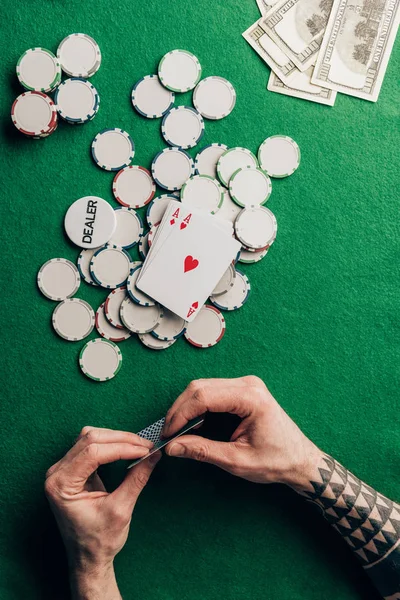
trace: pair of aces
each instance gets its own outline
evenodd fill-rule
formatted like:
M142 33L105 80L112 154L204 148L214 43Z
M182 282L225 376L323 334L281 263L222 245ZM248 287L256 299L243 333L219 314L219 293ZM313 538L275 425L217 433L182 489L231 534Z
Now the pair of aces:
M242 247L233 237L231 224L193 208L186 208L181 202L172 200L164 215L136 283L137 287L149 296L188 322L193 320Z

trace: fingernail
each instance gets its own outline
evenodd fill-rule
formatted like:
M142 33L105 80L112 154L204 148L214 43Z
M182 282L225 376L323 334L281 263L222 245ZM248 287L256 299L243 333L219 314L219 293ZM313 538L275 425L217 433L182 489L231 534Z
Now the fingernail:
M162 455L161 453L157 452L149 457L149 461L152 466L156 465L159 461L161 459Z
M174 443L168 447L168 454L171 456L179 457L180 456L184 456L185 452L185 447L182 445L178 443Z

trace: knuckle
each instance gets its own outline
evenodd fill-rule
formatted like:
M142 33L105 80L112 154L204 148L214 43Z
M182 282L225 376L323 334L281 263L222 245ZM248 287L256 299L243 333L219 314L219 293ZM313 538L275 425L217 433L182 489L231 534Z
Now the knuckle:
M88 430L86 434L85 433L85 438L88 444L93 444L98 441L98 433L95 429L91 428L88 428Z
M209 457L209 453L208 448L204 445L198 445L193 448L191 454L193 459L197 460L198 461L205 462L207 461Z
M88 426L84 426L81 431L80 433L80 437L83 437L87 435L92 429L92 427Z
M125 509L123 505L117 504L112 508L110 517L120 528L129 524L131 518L131 514Z
M263 382L258 376L252 375L248 375L243 378L249 386L253 387L257 387L264 388L265 386Z
M58 490L54 477L49 476L46 480L44 484L44 488L46 496L49 498L54 499L57 495L57 488Z
M192 380L189 385L188 388L192 393L194 393L199 389L202 387L202 380Z
M84 456L88 458L90 460L96 460L98 455L99 449L98 444L94 443L89 443L85 448L83 451Z
M138 473L137 474L135 478L136 487L141 490L145 487L148 482L149 478L149 474L142 471Z

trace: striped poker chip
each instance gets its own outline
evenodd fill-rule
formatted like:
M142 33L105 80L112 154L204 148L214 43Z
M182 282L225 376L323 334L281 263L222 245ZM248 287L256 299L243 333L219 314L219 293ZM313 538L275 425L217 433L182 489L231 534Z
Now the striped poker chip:
M185 333L187 324L185 320L164 307L162 317L159 323L151 333L152 336L162 341L166 342L175 340L182 336Z
M155 224L161 221L171 200L176 200L175 196L171 194L163 194L163 195L153 198L152 202L148 206L146 216L147 222L150 228Z
M118 328L114 326L106 319L105 312L105 303L102 303L99 307L96 312L95 319L95 326L99 334L104 338L116 343L121 342L131 337L131 332L124 328Z
M11 118L14 125L20 132L29 137L37 138L46 137L55 131L57 124L57 112L56 107L52 99L42 92L30 91L22 94L17 97L14 102L11 109Z
M264 258L267 254L269 250L269 245L267 248L259 252L251 252L247 249L243 247L240 252L238 262L245 264L253 264L258 262Z
M132 259L126 250L116 245L107 244L94 254L90 263L89 269L92 279L99 285L105 288L112 289L125 285L130 271L132 267Z
M163 314L163 310L159 304L156 304L152 306L144 306L132 301L130 297L126 297L121 304L120 317L123 324L129 331L139 334L149 333L151 331L158 325Z
M181 149L189 149L197 145L204 134L204 121L201 115L194 109L188 106L178 106L170 109L163 119L161 127L161 132L166 142L172 146L175 146Z
M217 165L217 171L218 177L223 185L227 187L232 176L237 170L248 166L253 167L258 167L258 162L256 156L248 149L239 147L235 147L226 151L219 159Z
M165 54L161 60L158 67L158 76L163 86L172 91L182 93L193 89L197 84L201 77L202 69L197 57L186 50L176 49Z
M176 339L170 340L162 340L157 338L152 335L152 331L151 333L139 334L138 333L138 337L142 344L148 348L154 350L161 350L166 349L173 345L177 341Z
M225 319L219 310L213 306L208 305L204 305L192 322L188 323L186 331L184 335L187 341L195 347L206 348L216 345L222 338L225 333L226 327Z
M106 318L110 324L119 329L124 329L124 326L120 318L120 311L121 305L123 301L127 296L127 290L126 286L122 286L122 287L114 289L109 295L106 300L104 304L104 313Z
M251 208L265 204L271 195L272 190L272 186L270 178L264 170L258 167L251 167L247 166L234 172L229 182L229 193L234 202L240 206L246 208Z
M144 261L147 255L149 250L149 246L148 241L149 231L141 236L140 241L139 239L138 250L139 254L143 261Z
M78 33L69 35L60 42L57 52L57 57L64 72L71 77L76 77L89 78L97 72L101 64L101 54L99 46L94 39L86 34Z
M218 143L213 143L206 146L196 155L195 162L195 174L200 175L207 175L216 178L217 176L217 164L219 159L222 155L228 148L226 145Z
M233 225L239 213L241 212L242 208L235 203L231 198L229 192L226 188L222 187L223 201L217 215L219 219L224 219L228 221Z
M140 265L131 269L129 276L127 280L127 292L130 298L136 303L142 306L153 306L156 304L154 300L148 296L143 292L136 287L136 283L141 272L142 265Z
M224 78L217 76L210 76L200 81L196 87L193 94L193 103L197 111L205 118L213 120L219 120L229 115L235 107L236 101L236 91L230 82Z
M277 234L277 222L273 213L268 209L262 206L254 208L246 208L242 210L236 219L234 226L237 239L250 250L253 249L256 251L265 249L274 242Z
M153 178L158 185L162 188L172 191L180 190L185 182L194 174L194 162L190 155L185 151L175 147L169 147L158 153L152 161L151 170Z
M51 300L59 302L71 297L76 293L79 288L81 279L77 267L69 260L62 258L54 258L43 264L38 273L37 280L38 287L42 294Z
M277 135L267 138L260 146L258 152L258 159L261 167L270 177L279 178L283 178L289 176L295 172L300 163L301 156L300 149L296 142L288 136Z
M64 339L70 341L79 341L85 338L92 332L95 322L95 315L93 310L89 304L83 300L78 298L68 298L58 304L53 313L52 320L53 327L57 334Z
M175 100L175 94L162 85L157 75L147 75L139 80L132 88L131 97L132 105L138 113L147 118L160 118L164 116L173 105Z
M231 264L226 271L218 283L215 287L212 293L212 296L218 296L226 293L229 289L233 287L235 282L236 276L236 270L233 264Z
M112 342L103 338L97 338L86 343L82 349L79 356L79 365L83 373L91 379L102 382L110 380L117 374L121 367L122 363L122 355L118 347Z
M229 311L237 310L243 306L248 299L251 288L249 281L246 275L236 269L236 276L234 280L234 284L228 291L223 294L216 296L212 295L209 300L219 309Z
M128 166L134 158L135 152L135 147L132 137L125 131L118 128L109 128L99 132L94 139L91 146L92 157L96 164L101 168L108 171L118 171Z
M97 286L97 284L92 278L90 274L90 270L89 269L91 260L93 256L102 246L95 248L91 249L83 249L79 255L77 261L77 267L80 275L83 280L87 283L93 286Z
M150 203L156 191L156 187L150 172L142 166L131 165L126 167L117 173L114 179L112 190L115 198L122 206L135 209L140 208Z
M220 184L216 179L207 175L195 175L186 181L181 190L181 199L182 203L194 208L198 208L212 214L217 213L222 205L224 199L222 186Z
M17 76L22 86L31 91L50 92L54 90L61 82L61 69L60 64L55 55L50 51L44 48L31 48L24 52L18 60L16 70Z
M158 222L153 225L148 233L147 240L148 247L151 248L151 246L155 238L160 222Z
M109 241L110 244L114 244L126 249L133 247L139 242L143 232L143 225L140 217L134 209L120 206L114 209L116 220L116 228Z
M55 92L54 100L59 115L66 121L73 124L81 124L86 123L93 119L99 109L100 100L99 95L95 87L88 81L82 78L69 78L62 82Z

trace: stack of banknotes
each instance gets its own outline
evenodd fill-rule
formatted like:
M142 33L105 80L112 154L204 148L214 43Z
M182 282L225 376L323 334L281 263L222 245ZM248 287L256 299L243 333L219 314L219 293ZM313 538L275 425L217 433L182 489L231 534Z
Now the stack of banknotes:
M333 106L338 92L375 102L378 97L399 24L400 10L400 0L256 0L262 17L242 34L272 70L267 87L271 91L328 105Z

